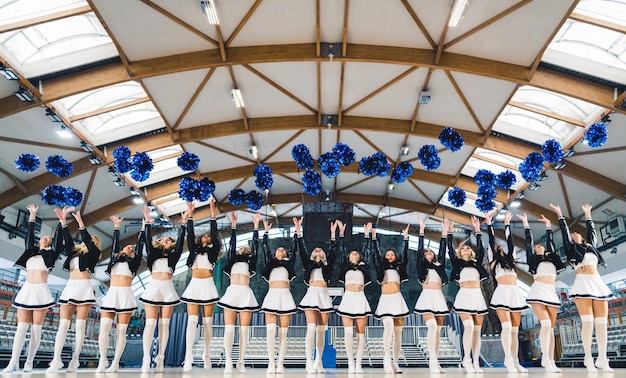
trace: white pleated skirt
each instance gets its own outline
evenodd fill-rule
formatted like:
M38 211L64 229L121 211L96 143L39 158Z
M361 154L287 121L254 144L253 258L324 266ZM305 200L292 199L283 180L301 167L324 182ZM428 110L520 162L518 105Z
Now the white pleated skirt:
M432 289L423 289L419 296L417 301L415 305L414 312L422 314L431 314L435 316L440 316L448 314L450 312L448 307L444 296L442 290Z
M208 278L191 278L190 282L180 298L181 302L203 305L215 303L219 300L219 296L213 276Z
M92 287L90 279L71 279L70 277L59 299L59 304L73 304L75 305L92 304L96 303L95 293Z
M47 283L31 283L26 281L14 299L12 305L17 308L21 308L31 310L43 309L53 307L55 303L52 297L51 292Z
M227 287L226 291L222 297L217 303L220 307L236 311L246 311L251 312L258 311L260 307L251 288L246 285L231 285Z
M137 304L131 286L111 286L103 298L100 308L101 311L106 312L125 313L134 312L137 308Z
M333 312L334 310L330 296L327 287L309 286L307 290L305 295L298 306L298 309L303 310L316 310L320 312Z
M390 294L381 294L374 316L379 319L386 317L399 318L407 317L410 313L408 307L404 298L400 292Z
M337 312L341 316L352 318L360 318L371 315L372 311L369 303L363 291L344 291L342 299Z
M613 294L606 284L602 280L600 274L576 274L574 282L569 294L569 298L587 298L599 300L608 300L613 298Z
M489 307L493 309L501 309L513 312L520 312L528 308L528 307L517 285L512 285L498 284L493 294Z
M145 290L142 294L139 299L143 303L156 306L174 306L180 302L180 298L177 294L171 279L164 280L152 279L148 284Z
M556 292L555 284L550 284L537 281L534 281L528 293L526 300L527 303L537 303L546 305L552 307L560 307L561 303L560 299Z
M463 288L461 287L457 293L453 306L454 311L458 313L465 313L475 315L483 315L488 313L488 309L484 297L480 288Z
M289 288L269 288L261 306L261 312L279 315L295 314L297 311L296 305L291 292Z

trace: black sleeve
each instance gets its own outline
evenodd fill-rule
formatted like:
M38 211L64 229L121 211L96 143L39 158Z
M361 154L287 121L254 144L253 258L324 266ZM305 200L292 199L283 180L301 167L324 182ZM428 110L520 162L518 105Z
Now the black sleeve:
M458 259L454 246L453 239L453 235L452 233L448 233L447 237L448 253L450 259L453 265L458 261Z
M229 261L233 259L235 257L236 253L236 230L235 228L231 228L231 232L229 244Z
M442 264L445 264L446 248L447 241L445 237L443 235L440 240L438 258L438 262Z
M269 235L268 233L264 233L263 238L262 247L265 260L265 264L269 264L271 260L271 253L269 243Z
M422 264L424 257L424 235L420 234L418 238L418 248L417 252L418 252L416 261L416 265L418 272L419 272L421 264ZM441 250L441 245L440 247L440 252Z
M556 252L556 247L554 241L553 233L551 229L546 229L546 251L552 253Z
M59 222L53 236L53 242L52 246L53 246L51 253L49 257L49 262L48 266L53 268L55 262L62 251L64 247L63 246L63 242L62 227L60 222Z
M374 259L375 265L376 263L377 268L380 267L382 261L381 260L378 241L377 239L372 239L370 240L371 246L371 252Z
M485 252L482 240L482 233L476 233L475 238L476 236L476 241L477 245L476 249L477 249L476 253L477 263L482 264L484 257Z
M489 246L492 252L492 256L489 256L493 259L488 262L491 263L497 258L496 255L495 244L496 246L495 239L495 233L493 228L492 225L487 225L487 229L489 240Z
M331 245L329 249L329 251L327 255L327 261L328 265L332 267L334 263L336 254L337 254L337 248L340 248L339 243L340 245L341 241L335 240L331 240ZM342 236L338 239L343 240ZM344 248L345 250L345 245Z
M530 228L525 228L525 242L526 256L527 262L531 267L531 263L534 258L534 239L531 231Z
M84 229L79 230L83 243L87 246L89 255L93 255L100 256L101 252L100 250L95 244L92 239L92 237L86 228ZM67 245L66 248L67 250Z
M188 218L187 223L187 239L188 249L190 253L190 254L196 249L195 238L195 234L193 220L192 218ZM212 241L214 243L213 238Z
M138 235L138 238L135 247L135 257L133 258L131 263L129 263L129 267L132 272L137 272L141 263L144 244L146 241L146 233L143 229ZM116 230L118 238L119 238L119 230ZM151 243L146 243L149 244Z
M288 256L289 260L292 265L295 264L295 260L298 249L298 245L299 243L297 233L294 233L294 237L289 251L288 252Z
M25 241L25 250L27 250L31 249L35 247L35 233L34 235L35 227L35 222L33 221L29 221L28 224L28 228L27 235Z
M66 227L62 229L62 231L64 242L64 249L67 255L67 256L71 256L74 245L74 242L69 231L69 227Z
M120 241L120 230L118 229L114 229L113 236L113 240L111 248L111 256L115 255L117 253L121 250Z
M153 255L154 251L152 244L152 239L151 224L147 224L145 230L143 234L144 235L146 251L148 256Z
M597 245L597 235L594 223L592 219L587 219L586 222L587 242L593 246L594 247L598 246Z
M564 217L560 217L559 220L559 224L561 231L563 242L563 247L569 262L571 263L576 262L576 256L574 248L574 244L566 221Z
M309 264L310 258L306 250L306 247L303 238L298 238L298 250L300 257L302 261L303 269L307 268Z
M172 259L175 260L173 263L175 267L175 265L182 253L184 242L186 227L185 225L181 225L180 229L179 229L176 242L173 253L168 254L168 260Z
M408 238L406 239L404 239L404 243L402 255L401 260L401 264L405 267L407 266L408 262L408 250L409 242Z
M251 249L252 255L254 258L258 258L259 240L258 234L258 230L254 230L253 233L252 244ZM256 265L255 268L256 270Z
M510 225L506 225L505 228L505 235L507 244L508 254L511 255L515 255L515 247Z

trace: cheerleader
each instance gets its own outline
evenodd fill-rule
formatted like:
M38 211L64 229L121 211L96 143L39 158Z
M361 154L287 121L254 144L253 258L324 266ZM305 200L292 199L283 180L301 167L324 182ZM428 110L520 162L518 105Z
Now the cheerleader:
M608 301L613 298L612 292L602 280L596 268L600 265L605 266L604 260L596 248L597 237L594 224L591 215L592 206L588 204L582 206L586 221L587 240L583 239L582 235L576 232L571 233L559 206L550 204L550 206L558 215L565 251L569 262L574 268L577 273L569 296L573 298L581 318L582 327L581 332L582 342L585 354L584 363L588 371L594 372L599 368L606 372L612 372L606 352L607 347ZM594 364L591 348L594 324L595 326L598 357Z
M556 253L550 221L542 215L538 220L545 224L546 232L546 247L539 244L535 245L526 214L517 214L518 218L522 220L525 231L525 241L527 261L529 268L529 273L533 275L534 281L531 287L526 300L531 306L541 325L539 339L542 352L541 365L549 372L562 372L555 364L554 356L555 341L553 327L557 317L557 311L561 305L560 300L556 293L555 281L557 273L565 269L565 265Z
M183 249L184 239L187 219L189 214L188 209L181 213L182 224L178 232L177 241L168 236L152 241L152 228L150 224L154 221L151 217L149 208L144 206L144 217L147 221L145 234L147 255L147 267L151 273L151 280L139 300L144 303L146 315L145 327L143 333L143 349L142 372L149 372L151 361L151 351L154 334L160 312L158 339L158 351L155 360L157 372L163 372L165 353L169 337L169 329L170 319L175 305L179 303L180 299L173 285L172 276Z
M269 231L272 225L267 220L263 220L265 231L262 244L265 257L265 267L261 276L270 285L261 307L261 312L265 313L267 340L267 348L269 359L267 373L271 374L276 373L280 374L284 373L284 359L287 347L287 334L291 316L296 312L296 305L290 290L290 281L296 277L294 267L295 255L298 244L297 237L302 234L299 229L300 223L294 218L296 229L293 242L289 252L283 247L279 247L273 254L270 250L269 243ZM275 353L276 323L278 317L279 319L279 355L276 365L274 359Z
M495 213L493 212L486 215L486 222L488 230L489 242L491 252L490 257L490 266L496 281L496 286L489 307L496 311L501 324L501 341L504 353L504 364L509 373L523 373L528 371L520 365L518 356L519 342L519 327L521 320L521 312L528 308L519 290L517 283L517 274L515 268L515 249L510 224L512 213L507 210L504 222L508 253L500 245L496 245L494 230L492 226L492 218Z
M258 228L261 215L257 213L252 219L254 227L252 246L246 246L236 249L236 235L237 215L233 212L231 216L231 233L229 249L229 260L223 271L230 279L230 283L221 299L218 301L218 305L224 309L224 320L225 324L224 337L225 363L224 373L231 374L233 365L231 356L234 340L234 331L237 315L239 313L239 357L236 368L241 373L245 373L245 354L247 349L252 312L259 310L259 305L250 286L250 279L256 272L258 244Z
M76 316L75 342L73 355L66 372L75 372L80 365L79 358L86 332L86 319L91 308L96 303L95 293L91 285L91 274L94 270L101 253L100 249L101 243L99 238L95 235L90 235L84 225L80 212L72 213L78 224L82 243L75 247L68 228L63 228L64 243L67 256L63 266L64 270L69 271L70 277L59 299L60 307L60 321L56 336L53 359L50 363L47 372L58 372L63 366L61 356L74 311Z
M337 220L339 229L338 254L344 257L339 275L339 282L344 283L344 293L337 312L341 317L344 328L344 334L346 350L348 358L348 373L352 373L363 374L362 361L365 345L365 329L367 321L367 317L371 314L371 308L365 295L364 291L364 287L371 283L367 258L363 258L362 254L355 250L346 254L344 235L346 225ZM356 338L357 342L356 361L356 366L355 368L354 353L353 325L356 324ZM371 223L369 223L367 227L371 228Z
M446 373L439 364L438 360L438 356L440 341L440 334L443 324L445 315L449 314L449 310L444 296L442 290L442 286L448 283L448 277L445 271L446 239L448 232L447 225L442 222L442 231L438 254L436 254L429 248L424 248L425 220L419 219L420 226L418 246L417 265L418 279L422 286L422 291L419 296L415 306L414 312L421 314L427 327L427 342L429 358L429 368L431 373Z
M331 278L336 246L335 235L338 224L335 222L331 223L331 244L328 255L319 247L314 248L309 256L300 233L302 220L295 218L294 223L298 237L299 251L305 271L304 281L308 288L298 307L305 312L307 327L305 343L306 363L307 373L325 373L322 364L322 356L325 339L325 333L328 323L329 313L333 311L333 307L328 288ZM315 361L312 360L314 343L316 348L316 354Z
M189 253L187 264L192 273L192 277L186 289L181 296L181 301L186 303L188 318L186 333L186 349L183 370L187 372L192 369L193 359L193 350L200 307L203 314L202 322L204 330L204 345L203 360L205 369L211 369L210 350L210 345L212 334L212 326L214 307L219 298L212 272L222 249L222 244L215 218L216 213L215 200L212 196L209 200L210 218L210 232L202 234L199 238L195 237L192 215L195 208L193 203L187 202L188 213L187 226L187 238Z
M480 282L489 276L482 264L484 257L484 248L482 242L482 235L480 231L480 221L475 217L471 217L476 239L476 252L472 249L468 241L463 242L455 253L452 233L453 225L447 219L444 222L448 231L448 252L453 268L450 278L460 284L453 306L463 323L464 328L462 339L464 354L462 364L467 373L483 373L480 367L481 331L484 315L488 313L488 309L480 287Z
M35 243L35 223L38 207L30 203L27 207L29 214L28 231L25 240L25 251L13 265L26 270L27 274L26 281L14 299L12 305L17 308L17 327L13 341L11 358L3 373L10 373L19 369L19 358L22 351L29 326L32 322L27 358L24 365L23 372L32 372L34 358L40 343L44 319L48 309L55 305L47 282L49 273L53 268L58 257L63 247L63 240L60 234L61 229L66 227L66 215L75 208L66 207L62 210L54 209L60 222L57 226L54 237L46 236L40 238L38 247Z
M383 333L383 341L384 357L383 361L385 373L402 373L398 363L402 344L402 330L405 317L409 315L409 310L400 290L401 284L409 279L406 268L408 261L408 233L410 224L402 232L404 240L403 252L399 257L395 251L390 249L385 252L384 262L382 261L376 236L376 229L372 227L371 230L372 234L371 245L377 268L377 279L381 287L381 295L375 313L375 317L382 320L384 328ZM393 364L391 360L391 348L392 334L394 343L393 348ZM365 234L369 233L370 227L366 227Z
M132 314L138 307L131 287L134 276L136 275L141 263L145 232L146 220L142 220L142 227L135 245L127 245L121 248L120 241L120 227L123 219L115 215L108 218L114 223L113 242L111 248L111 256L105 273L110 276L109 288L102 300L100 308L101 315L100 320L100 330L98 340L100 357L96 372L109 372L114 373L118 371L120 361L126 345L126 333ZM113 321L117 314L116 335L116 343L113 361L108 369L107 351L109 343L109 336Z

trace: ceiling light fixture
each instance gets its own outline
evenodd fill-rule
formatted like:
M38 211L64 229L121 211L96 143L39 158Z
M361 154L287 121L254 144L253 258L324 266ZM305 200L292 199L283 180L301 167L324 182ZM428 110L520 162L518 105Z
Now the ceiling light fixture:
M1 74L8 80L19 80L19 76L12 69L8 67L2 62L0 62L0 74Z
M575 153L574 147L564 151L563 158L567 158L572 157Z
M21 101L26 102L34 102L35 99L33 93L29 90L25 88L21 85L18 90L14 92L15 96L19 98Z
M73 134L72 134L71 130L69 130L65 124L61 124L60 128L57 130L57 134L62 137L65 138L71 138Z
M331 198L330 191L331 190L326 190L324 196L324 200L327 202L329 202Z
M237 108L243 108L245 107L240 89L236 88L231 90L231 97L235 104Z
M548 176L544 171L540 176L538 180L536 181L545 181L548 177Z
M200 1L200 4L202 12L206 15L208 20L210 24L215 25L219 25L219 21L217 13L216 8L215 0L207 0L205 1Z
M125 186L125 182L123 178L119 177L114 181L114 184L117 186L121 186L119 187Z
M528 188L528 190L532 191L536 191L537 190L542 186L540 185L535 182L531 184L530 184Z
M93 165L98 165L102 164L103 161L102 160L98 155L94 154L92 154L89 158L89 162Z
M250 146L248 151L249 153L253 158L253 159L258 160L258 150L256 146L257 145L254 145Z
M509 206L512 208L519 208L521 205L521 201L517 199L516 199L512 201Z
M133 196L133 203L138 204L142 204L146 201L142 198L144 197L138 196Z
M400 153L401 156L408 156L410 154L410 150L409 146L405 145L404 144L401 148Z
M524 198L525 196L525 195L524 191L519 192L515 197L514 196L515 200L520 200Z
M553 164L553 168L556 170L560 170L566 167L567 165L568 164L563 161L559 161L559 162Z
M132 195L136 196L140 196L141 194L138 190L133 187L130 187L130 191Z
M451 12L448 24L449 27L456 27L458 24L468 6L468 0L455 0Z
M91 146L84 141L81 141L80 146L85 152L91 153L95 152L92 146Z
M119 177L119 175L117 171L112 167L109 167L108 172L111 176L115 178Z
M391 194L391 192L395 189L395 185L393 183L389 183L387 189L388 189L388 193Z
M58 115L56 113L53 108L46 107L45 114L52 122L63 122L63 119Z
M429 104L431 100L431 94L429 91L425 90L420 93L419 102L421 105Z

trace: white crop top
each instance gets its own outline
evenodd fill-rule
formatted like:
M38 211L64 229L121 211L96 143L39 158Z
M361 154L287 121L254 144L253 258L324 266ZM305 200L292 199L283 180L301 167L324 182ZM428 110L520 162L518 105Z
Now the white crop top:
M276 267L271 270L269 277L269 282L289 282L289 274L286 268L281 266L280 267Z
M586 253L585 253L583 258L581 262L577 264L574 265L574 268L577 269L584 266L597 266L598 264L598 260L597 256L593 253L592 252L588 252Z
M208 255L206 254L197 254L196 257L192 266L192 269L206 269L213 270L214 266L208 259Z
M29 270L41 270L48 271L48 267L46 265L42 256L41 255L37 255L29 258L26 263L26 269Z
M356 284L363 286L364 284L364 277L363 273L359 270L348 270L345 274L345 285Z
M79 258L77 255L70 260L69 267L69 269L72 270L79 269Z
M434 269L428 269L425 281L425 283L442 283L441 277L439 275Z
M470 267L464 267L461 271L459 275L459 279L458 281L459 283L463 282L476 281L480 281L480 274L476 268Z
M552 277L556 277L556 268L553 263L546 261L542 261L544 262L539 263L536 269L535 277L542 277L547 276Z
M154 261L152 267L152 273L162 272L167 273L172 273L171 269L168 265L168 259L166 258L159 258Z
M325 281L322 270L321 268L316 268L311 271L309 281Z
M512 276L516 276L516 274L515 270L505 269L500 266L500 264L496 264L495 269L495 278L497 279L503 276L512 275Z
M398 271L394 269L387 269L384 271L383 282L384 283L391 282L400 283L400 276Z
M237 274L241 274L245 275L250 276L249 267L248 263L244 262L237 262L232 266L231 271L231 275Z
M122 276L133 277L133 275L129 267L128 262L124 261L120 261L120 262L115 263L111 269L111 276L119 275Z

